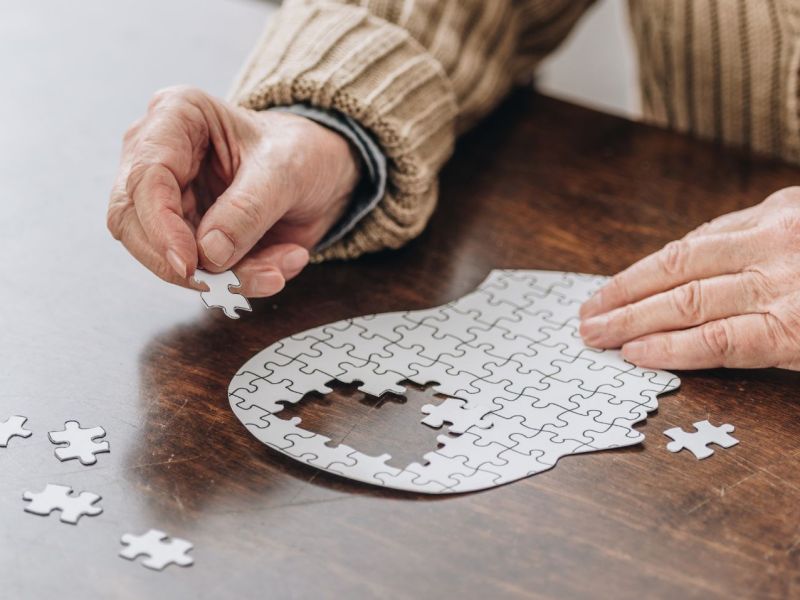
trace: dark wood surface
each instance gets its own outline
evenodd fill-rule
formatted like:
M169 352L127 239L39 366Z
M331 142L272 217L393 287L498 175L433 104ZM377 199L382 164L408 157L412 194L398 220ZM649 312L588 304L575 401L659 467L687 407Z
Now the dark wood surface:
M101 202L65 202L55 195L35 221L22 203L13 203L2 228L0 376L0 416L26 414L35 436L0 450L0 595L7 597L356 597L798 597L800 588L800 374L776 371L680 372L683 383L641 427L647 437L642 446L565 458L553 470L490 491L440 498L384 490L328 475L287 459L257 442L230 412L225 390L231 377L251 355L284 336L331 321L361 314L435 306L471 291L494 267L549 269L611 274L713 216L755 203L774 190L800 181L798 169L747 160L704 143L521 92L462 142L443 176L441 205L424 235L405 249L356 261L310 267L277 298L254 302L254 312L235 322L203 310L195 293L163 285L134 264L103 231ZM308 399L295 412L334 438L354 428L348 441L366 451L389 450L399 462L414 460L434 447L436 432L418 423L424 391L376 403L343 386L332 398ZM156 573L118 558L119 535L154 527L193 541L195 566ZM102 494L105 513L72 526L24 513L21 493L59 482ZM665 451L664 429L706 418L736 424L740 445L703 461ZM107 428L112 450L91 467L56 461L46 433L71 418Z

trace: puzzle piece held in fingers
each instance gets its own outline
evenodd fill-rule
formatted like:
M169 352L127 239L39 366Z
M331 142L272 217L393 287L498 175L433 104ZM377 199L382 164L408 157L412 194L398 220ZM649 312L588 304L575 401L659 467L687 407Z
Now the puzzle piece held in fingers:
M238 319L239 315L236 310L252 311L252 309L248 300L242 294L232 291L231 288L239 288L241 284L237 276L231 270L220 273L212 273L205 271L197 270L193 277L195 281L208 287L208 291L200 291L201 298L207 308L221 308L226 316L232 319Z

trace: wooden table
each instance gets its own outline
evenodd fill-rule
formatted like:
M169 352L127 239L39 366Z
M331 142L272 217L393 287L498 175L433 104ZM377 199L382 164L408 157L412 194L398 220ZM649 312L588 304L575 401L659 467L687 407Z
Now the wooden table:
M135 265L102 230L103 201L80 204L80 219L66 200L53 198L45 215L34 221L21 203L12 203L0 245L4 258L1 270L0 415L25 414L35 435L0 450L0 595L7 597L345 597L777 597L800 596L800 375L777 371L680 373L683 384L641 428L648 438L642 446L564 459L548 472L487 492L440 498L383 490L331 476L292 461L258 443L230 412L226 395L229 379L246 359L281 337L324 323L360 314L434 306L465 294L496 267L567 270L611 274L713 216L753 204L771 192L800 180L797 169L747 160L700 142L527 93L519 93L462 142L443 176L441 205L424 236L404 249L352 262L311 267L276 298L254 302L254 312L235 322L203 310L195 294L161 284ZM339 438L356 424L348 442L365 451L389 450L400 461L417 459L434 447L437 432L419 424L423 392L379 407L344 387L336 399L308 400L297 411L310 425ZM195 566L156 573L118 558L120 534L152 528L194 541ZM24 513L21 493L56 482L102 494L105 513L72 526ZM706 418L736 424L740 445L703 461L665 451L664 429ZM71 418L107 428L112 450L91 467L56 461L46 433Z

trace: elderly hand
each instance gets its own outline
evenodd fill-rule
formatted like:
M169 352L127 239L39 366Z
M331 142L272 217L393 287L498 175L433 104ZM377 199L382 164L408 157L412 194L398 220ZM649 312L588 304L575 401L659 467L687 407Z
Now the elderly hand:
M581 312L581 334L588 345L603 348L622 347L622 357L642 367L674 369L779 367L800 371L800 187L792 187L775 193L757 206L717 218L620 273L583 305Z
M277 292L308 263L309 251L342 215L359 175L359 163L346 140L338 134L303 117L276 111L257 112L224 103L199 90L187 88L170 88L155 95L144 118L133 124L125 135L121 165L108 207L108 228L136 259L161 278L187 287L197 266L216 273L234 267L247 297L269 296Z

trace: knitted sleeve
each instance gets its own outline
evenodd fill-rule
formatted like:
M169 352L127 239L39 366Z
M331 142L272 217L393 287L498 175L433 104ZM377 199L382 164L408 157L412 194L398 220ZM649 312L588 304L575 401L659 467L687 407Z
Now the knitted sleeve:
M334 109L352 118L372 134L387 157L389 175L384 198L348 235L320 253L315 259L352 258L366 252L398 247L422 232L436 204L438 172L452 151L456 134L489 110L505 95L521 71L531 68L537 58L526 48L520 61L520 32L538 19L544 28L564 28L563 19L554 17L561 13L578 16L573 0L554 0L520 3L506 0L360 0L287 0L271 21L241 73L233 92L233 101L256 110L302 102L325 109Z

